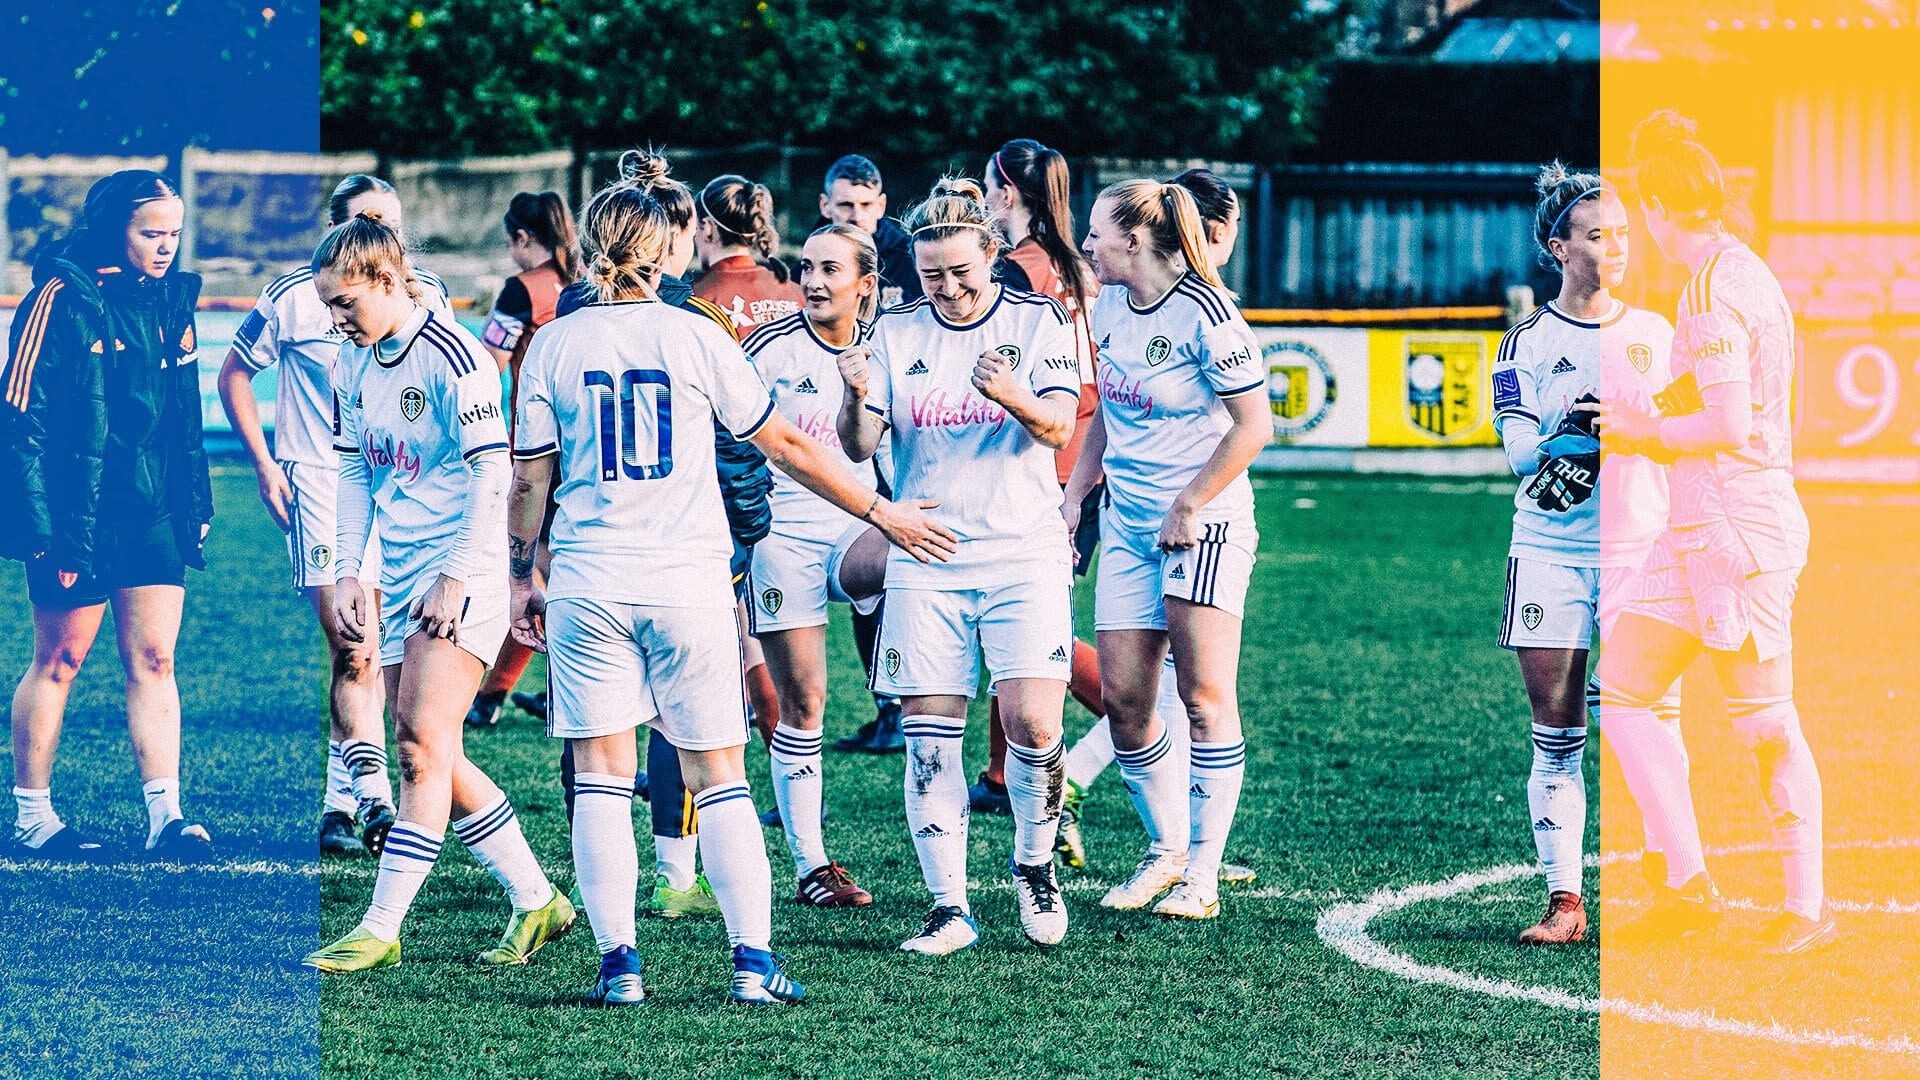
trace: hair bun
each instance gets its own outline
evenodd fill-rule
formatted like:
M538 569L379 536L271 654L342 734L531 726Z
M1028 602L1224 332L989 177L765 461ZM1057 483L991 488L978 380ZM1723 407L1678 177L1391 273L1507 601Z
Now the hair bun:
M945 176L936 181L930 194L935 197L959 197L985 203L985 191L978 182L966 177Z
M378 208L368 207L362 209L356 213L355 217L376 224L385 225L384 216Z
M1629 156L1630 160L1644 160L1661 147L1674 146L1697 142L1698 123L1673 109L1660 109L1635 126L1630 141Z
M1571 175L1563 162L1557 159L1542 167L1535 181L1536 192L1541 195L1547 195L1568 181Z
M623 152L619 160L619 172L622 179L644 184L651 184L666 178L670 171L670 164L665 157L651 149L645 150L631 149Z

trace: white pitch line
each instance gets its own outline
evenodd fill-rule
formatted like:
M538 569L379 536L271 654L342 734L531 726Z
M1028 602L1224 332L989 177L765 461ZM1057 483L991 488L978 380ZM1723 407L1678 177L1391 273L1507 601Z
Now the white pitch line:
M1540 874L1535 865L1509 864L1461 874L1443 881L1379 890L1363 901L1336 904L1323 912L1315 925L1319 940L1356 963L1412 981L1588 1014L1609 1013L1642 1022L1786 1044L1920 1056L1920 1043L1910 1037L1880 1038L1849 1033L1795 1029L1784 1025L1727 1019L1705 1011L1672 1008L1658 1003L1639 1003L1617 998L1587 996L1552 987L1519 984L1416 961L1372 938L1367 928L1378 917L1419 904L1444 900ZM1834 843L1827 847L1882 850L1920 846L1918 839ZM1590 866L1639 859L1639 851L1610 853L1603 858L1590 855L1584 861ZM1769 849L1766 844L1714 849L1711 854L1722 855Z

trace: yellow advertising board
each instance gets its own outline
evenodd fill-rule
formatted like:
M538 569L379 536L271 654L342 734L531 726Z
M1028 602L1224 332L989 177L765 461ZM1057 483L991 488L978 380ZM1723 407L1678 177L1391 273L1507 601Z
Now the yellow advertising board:
M1368 445L1379 447L1496 446L1499 440L1491 422L1490 368L1502 334L1495 331L1461 331L1375 330L1368 332L1370 386Z

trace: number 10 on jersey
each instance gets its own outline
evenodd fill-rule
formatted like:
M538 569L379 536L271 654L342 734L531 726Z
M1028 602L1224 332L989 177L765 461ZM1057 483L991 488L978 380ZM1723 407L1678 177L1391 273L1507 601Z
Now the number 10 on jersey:
M672 470L671 441L670 381L667 373L657 369L627 369L618 376L603 370L587 370L583 374L585 388L597 403L601 481L622 479L655 480L668 476ZM643 463L639 458L636 396L651 385L655 432L655 451L652 463Z

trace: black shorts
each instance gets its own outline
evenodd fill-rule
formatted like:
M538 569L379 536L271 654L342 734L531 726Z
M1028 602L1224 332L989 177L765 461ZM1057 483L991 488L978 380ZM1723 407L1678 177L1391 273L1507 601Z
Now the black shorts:
M1104 481L1092 489L1083 501L1078 525L1072 540L1076 555L1075 576L1084 576L1089 572L1100 537L1100 508L1105 489Z
M26 563L29 597L34 607L47 610L73 610L104 604L112 592L133 587L163 585L184 586L186 565L180 553L171 518L163 518L144 529L121 533L104 529L97 535L93 575L80 577L71 587L63 587L58 579L59 569L48 556L31 560Z

